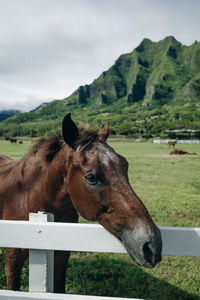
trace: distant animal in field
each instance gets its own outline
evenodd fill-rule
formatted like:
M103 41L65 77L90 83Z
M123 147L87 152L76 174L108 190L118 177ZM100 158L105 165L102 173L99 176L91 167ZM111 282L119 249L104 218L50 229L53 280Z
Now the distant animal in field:
M97 132L93 130L78 128L68 113L64 118L62 124L62 134L58 134L51 137L41 138L36 142L22 159L16 161L4 156L0 157L0 218L7 220L28 220L29 212L45 211L53 213L56 222L65 222L78 223L78 213L86 219L92 221L97 221L121 241L134 262L148 268L154 267L161 259L162 241L160 232L150 216L145 206L133 190L128 180L128 162L124 157L116 153L106 142L110 132L109 126L105 125L103 129ZM5 268L7 279L7 289L19 290L21 273L24 262L28 255L28 250L7 248L5 252ZM54 286L54 292L65 293L65 276L70 252L62 251L55 251Z
M9 138L9 141L12 143L17 143L17 139L15 138Z
M195 153L190 153L186 151L175 149L171 151L170 154L171 155L198 155Z
M177 142L178 141L168 141L168 143L167 143L170 148L172 147L174 149Z
M23 144L23 141L19 141L19 144Z

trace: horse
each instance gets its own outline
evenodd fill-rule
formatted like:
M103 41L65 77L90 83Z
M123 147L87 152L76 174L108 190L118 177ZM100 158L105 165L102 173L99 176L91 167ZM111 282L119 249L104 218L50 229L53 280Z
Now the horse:
M162 241L160 232L150 216L145 206L133 190L128 180L128 162L124 157L118 154L108 145L106 141L110 133L109 125L107 124L99 131L78 128L72 119L70 113L64 117L62 124L62 132L46 138L41 138L33 145L22 159L16 161L4 156L0 156L0 218L7 220L28 220L30 212L46 211L54 214L55 222L63 222L78 223L78 214L90 221L97 221L120 240L126 249L130 257L136 264L149 268L154 267L161 259ZM18 249L6 248L5 253L5 269L7 280L7 289L19 290L21 273L24 262L28 255L28 251L24 249ZM70 252L64 251L54 251L54 292L65 293L66 271Z
M17 143L17 139L15 138L9 138L9 141L12 143Z
M168 147L169 145L171 149L171 147L174 149L177 142L177 140L173 141L168 141Z
M171 155L199 155L196 153L190 153L186 151L175 149L171 151L170 154Z

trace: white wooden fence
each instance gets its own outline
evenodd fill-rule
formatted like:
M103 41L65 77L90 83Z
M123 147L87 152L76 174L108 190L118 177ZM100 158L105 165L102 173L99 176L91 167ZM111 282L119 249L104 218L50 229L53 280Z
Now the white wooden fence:
M58 294L53 294L53 250L68 250L75 251L98 252L127 253L121 243L112 235L101 226L94 224L82 224L52 223L53 219L52 215L41 212L37 214L30 214L30 218L29 222L25 221L10 221L0 220L0 247L23 248L29 249L29 292L20 292L0 290L0 300L20 299L23 300L33 299L76 300L125 300L125 298L102 297ZM200 256L200 228L160 227L163 241L163 255L184 256Z
M200 144L200 140L177 140L177 143L178 144ZM167 144L168 142L169 141L176 141L176 140L172 139L168 139L168 140L153 140L153 143L158 144Z

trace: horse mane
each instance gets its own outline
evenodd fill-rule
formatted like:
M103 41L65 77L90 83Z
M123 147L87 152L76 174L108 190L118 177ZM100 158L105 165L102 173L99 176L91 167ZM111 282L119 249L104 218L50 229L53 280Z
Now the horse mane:
M60 133L58 133L48 137L42 137L38 139L30 149L28 153L29 156L36 156L39 158L43 161L50 163L58 152L63 148L64 144L64 142Z
M48 163L51 163L55 156L63 149L66 144L60 132L55 134L49 137L42 137L38 139L30 149L28 153L29 156L37 156L42 161L44 161ZM76 153L81 152L87 149L95 142L99 140L98 132L94 130L82 128L79 128L79 137L76 142L75 141L74 148Z

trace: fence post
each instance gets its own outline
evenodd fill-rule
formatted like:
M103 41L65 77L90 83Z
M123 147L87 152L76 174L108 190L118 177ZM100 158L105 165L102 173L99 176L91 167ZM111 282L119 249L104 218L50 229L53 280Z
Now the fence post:
M29 252L29 292L53 292L54 280L54 251L46 250L30 249ZM30 213L29 216L29 221L32 222L54 222L54 218L53 214L49 213L41 212L37 212L39 213ZM37 231L38 234L38 238L42 237L42 232L39 228Z

